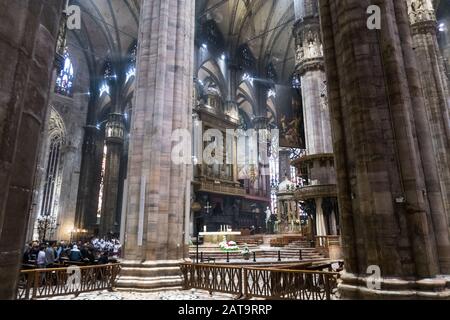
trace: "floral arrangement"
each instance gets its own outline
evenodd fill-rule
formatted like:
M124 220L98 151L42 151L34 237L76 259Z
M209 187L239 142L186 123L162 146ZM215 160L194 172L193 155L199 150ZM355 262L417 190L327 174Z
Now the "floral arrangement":
M241 253L243 256L245 260L249 260L250 259L250 255L251 253L246 243L245 246L241 252Z
M239 251L239 247L238 247L236 242L232 241L227 241L225 237L224 239L219 245L222 251L228 252Z

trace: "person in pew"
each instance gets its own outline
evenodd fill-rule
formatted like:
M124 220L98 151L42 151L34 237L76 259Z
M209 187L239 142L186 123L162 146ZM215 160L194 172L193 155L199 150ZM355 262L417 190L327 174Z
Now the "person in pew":
M54 248L50 245L47 243L45 252L46 258L46 266L47 268L51 268L54 267L55 261L56 260Z
M46 250L45 246L41 246L39 250L39 251L36 262L37 266L39 269L43 269L46 268L47 264L46 255L45 249Z
M79 246L82 257L83 260L86 260L88 255L88 249L87 244L82 245L80 248Z
M83 258L80 250L79 250L77 245L74 245L70 252L69 257L70 261L75 262L81 262Z
M64 242L60 242L56 250L56 260L59 261L60 261L61 256L64 250Z
M31 249L29 255L29 260L30 260L34 262L36 261L40 250L39 251L39 247L38 243L34 242L33 242L31 246Z
M99 259L98 262L98 264L102 265L110 263L109 262L109 257L108 252L103 252L103 253Z

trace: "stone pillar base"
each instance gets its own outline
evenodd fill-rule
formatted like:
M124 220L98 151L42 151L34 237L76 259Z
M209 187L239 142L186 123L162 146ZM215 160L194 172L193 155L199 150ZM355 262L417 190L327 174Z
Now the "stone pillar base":
M366 276L362 277L352 274L344 273L341 278L342 282L338 287L341 299L346 300L450 300L450 276L441 276L436 278L416 280L412 280L397 278L383 278L380 282L380 290L368 288L367 282L372 283L372 280Z
M119 289L129 289L150 290L168 288L181 287L183 279L179 265L185 261L153 261L149 262L129 261L122 261L122 267L116 286Z

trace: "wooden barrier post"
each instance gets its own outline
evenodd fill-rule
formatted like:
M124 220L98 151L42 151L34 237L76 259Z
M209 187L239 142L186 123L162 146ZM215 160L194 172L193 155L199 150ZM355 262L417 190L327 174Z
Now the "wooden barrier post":
M37 293L39 285L39 273L40 272L36 271L34 273L34 279L33 288L32 299L35 299L37 297Z
M243 268L244 279L242 280L244 281L243 286L244 289L243 296L244 299L248 299L250 298L248 290L248 272L250 271L245 268Z

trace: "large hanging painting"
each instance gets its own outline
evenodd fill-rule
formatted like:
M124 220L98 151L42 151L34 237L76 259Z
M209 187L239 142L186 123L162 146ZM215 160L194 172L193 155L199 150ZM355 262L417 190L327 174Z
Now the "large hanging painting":
M300 149L305 149L305 142L304 135L301 97L297 94L296 90L286 87L277 88L278 126L280 133L280 147L284 147Z

